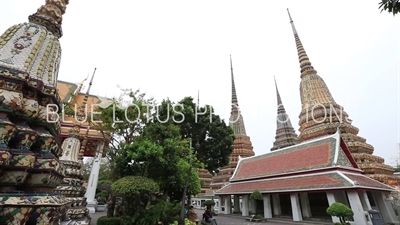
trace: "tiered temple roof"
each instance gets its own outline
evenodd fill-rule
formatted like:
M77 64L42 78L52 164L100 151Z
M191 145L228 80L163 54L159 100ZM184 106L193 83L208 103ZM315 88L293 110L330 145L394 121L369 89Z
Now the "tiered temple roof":
M357 164L354 160L341 137L339 130L335 134L310 141L305 142L258 156L246 158L241 158L232 178L229 184L216 192L216 195L243 194L250 194L257 189L262 193L286 193L302 191L319 191L339 189L353 189L378 190L390 192L394 190L388 186L363 175Z
M393 167L384 164L384 159L378 156L373 155L374 148L370 144L366 143L366 139L358 136L359 129L352 125L352 121L348 118L348 114L344 111L343 107L336 103L323 79L318 75L311 63L301 42L289 12L290 21L295 39L300 64L301 72L300 94L301 96L302 110L299 117L300 132L299 141L305 141L326 135L333 134L338 127L342 133L342 137L360 168L372 178L385 183L391 183L395 182L396 178L392 176L393 172Z
M86 121L80 124L79 135L83 138L87 133L88 140L83 156L88 157L92 157L96 151L96 147L98 142L104 140L104 135L100 131L96 129L96 124L89 124L90 117L96 112L97 104L106 101L110 101L107 98L94 95L90 95L89 93L82 93L83 85L86 79L80 83L82 84L77 84L59 80L57 83L57 89L65 108L71 107L72 110L78 109L81 105L87 105L85 110L87 115ZM72 128L73 130L75 120L74 115L70 115L64 114L61 125L61 132L58 136L62 139L69 137ZM105 151L102 155L105 156ZM92 111L93 108L94 113Z
M228 182L232 175L238 163L239 157L249 157L254 155L253 147L249 136L247 136L243 117L240 110L237 97L235 85L233 72L232 59L230 59L231 71L232 95L232 102L231 113L229 121L229 126L233 129L235 136L233 153L230 156L230 164L220 169L219 173L214 177L211 186L212 190L218 190Z
M277 112L277 128L276 132L275 141L271 150L272 151L290 146L294 145L299 143L297 137L298 139L298 137L292 125L289 117L287 114L281 99L276 82L276 79L275 82L276 91L277 99L277 103L278 107Z

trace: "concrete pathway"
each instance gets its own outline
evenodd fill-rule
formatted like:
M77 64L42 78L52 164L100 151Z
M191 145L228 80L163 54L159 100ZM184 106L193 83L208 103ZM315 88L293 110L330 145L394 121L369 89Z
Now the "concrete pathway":
M97 212L93 214L91 214L92 217L90 225L96 225L97 223L97 219L102 216L106 216L107 215L107 211L103 211L105 212Z
M259 224L274 225L331 225L332 223L315 222L311 221L301 222L294 222L288 219L268 219L268 221L258 222L250 222L245 220L245 218L240 215L219 215L214 217L217 221L218 225L255 225ZM97 223L97 219L102 216L106 216L106 211L104 212L97 212L93 214L92 215L91 225L96 225ZM197 209L195 210L198 215L199 219L201 219L203 214L204 210L199 210Z

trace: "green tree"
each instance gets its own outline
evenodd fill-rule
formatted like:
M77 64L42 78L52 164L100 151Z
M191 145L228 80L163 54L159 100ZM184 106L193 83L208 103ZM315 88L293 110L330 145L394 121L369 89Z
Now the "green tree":
M124 197L124 212L122 221L124 224L135 225L137 224L144 225L149 223L143 223L144 216L143 216L146 212L148 206L151 202L154 196L159 190L157 183L152 180L145 177L139 176L128 176L122 178L118 180L112 184L112 191L118 195Z
M381 2L379 4L379 9L381 9L381 13L383 11L386 11L395 15L400 12L400 1L398 0L381 0Z
M332 216L338 217L340 221L342 224L346 224L345 218L348 217L355 215L351 208L339 202L336 202L332 204L332 205L328 207L326 211L327 213L328 214Z
M257 190L255 190L255 192L254 190L250 196L250 200L258 201L262 201L263 199L263 195ZM257 214L257 202L255 205L255 212L253 213Z
M169 100L163 100L160 106L156 108L155 118L153 118L153 123L172 123L179 127L181 138L190 140L190 146L195 146L195 148L188 154L189 158L188 160L190 167L188 171L189 175L192 168L198 168L203 167L213 174L219 171L219 168L229 164L229 157L233 150L234 135L232 129L226 125L224 121L219 116L215 114L212 106L208 105L201 107L194 103L192 97L186 97L176 104ZM189 177L186 177L185 187L183 191L182 202L179 224L184 225L184 203L187 194L194 194L186 191L189 183Z
M163 101L156 113L158 121L173 121L176 125L180 127L180 133L183 138L190 138L192 142L192 146L199 146L194 152L195 157L200 161L209 172L213 174L219 171L220 168L229 164L229 157L233 150L233 142L235 137L233 131L220 116L215 114L212 106L208 105L201 107L194 103L192 97L186 97L176 104L168 99Z
M134 91L130 89L121 89L122 94L117 98L112 99L107 107L107 102L103 102L101 107L97 109L97 113L91 122L91 126L95 128L101 132L104 138L110 140L109 146L106 150L106 154L109 164L109 169L111 172L111 181L113 182L122 177L120 174L115 172L117 158L126 153L123 151L127 143L132 143L140 136L148 117L146 113L148 112L148 106L156 105L156 101L152 98L147 98L144 93L142 93L138 90ZM108 205L107 216L112 218L115 207L116 196L112 194Z

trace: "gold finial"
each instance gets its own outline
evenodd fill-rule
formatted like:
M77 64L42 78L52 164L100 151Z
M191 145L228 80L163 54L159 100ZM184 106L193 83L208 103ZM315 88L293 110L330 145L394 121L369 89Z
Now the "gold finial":
M69 2L69 0L46 0L45 5L43 5L38 9L36 13L30 16L29 17L29 21L45 27L57 37L60 38L62 35L62 30L61 26L62 22L62 16L65 12L66 10L66 6Z

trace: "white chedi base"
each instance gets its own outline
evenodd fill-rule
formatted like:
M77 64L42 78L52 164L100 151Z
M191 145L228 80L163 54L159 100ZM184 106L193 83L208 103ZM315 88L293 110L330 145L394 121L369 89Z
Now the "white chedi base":
M97 205L95 209L96 209L96 212L102 212L106 210L107 208L107 204L103 205Z
M85 206L89 209L89 213L91 214L94 214L96 212L97 202L98 201L87 201L87 206Z

